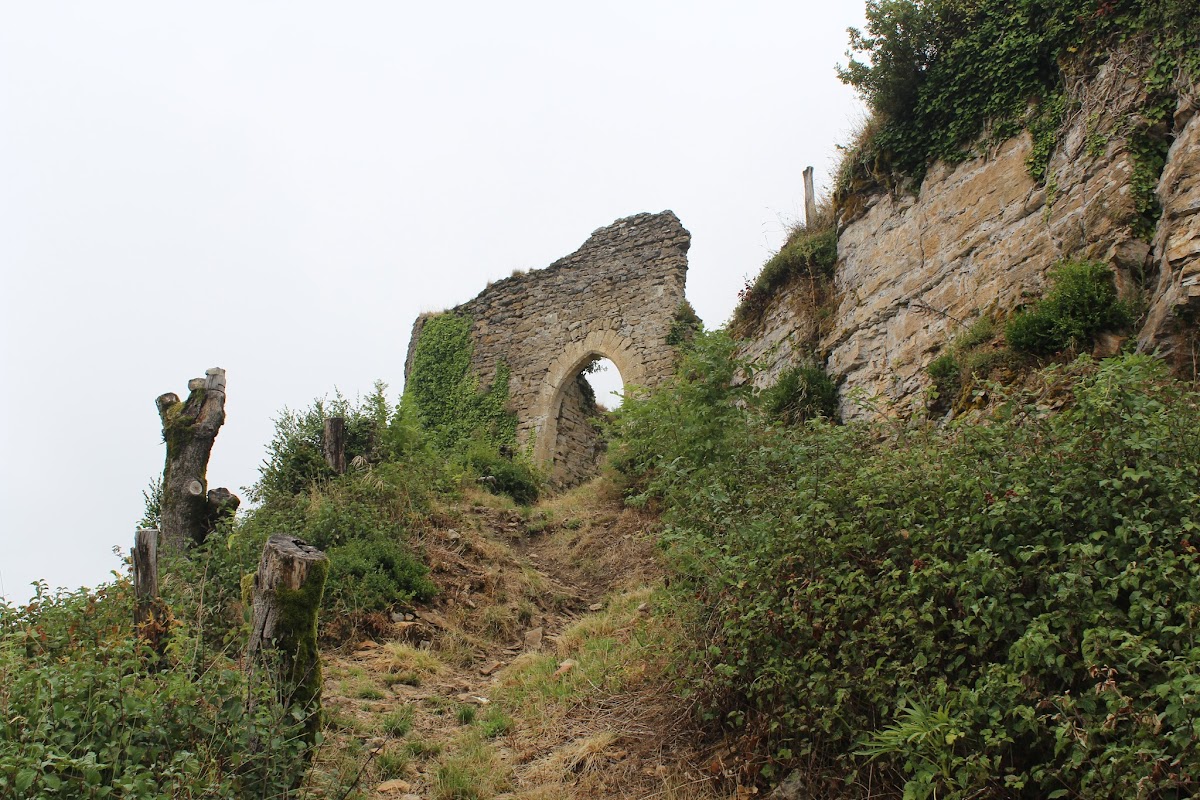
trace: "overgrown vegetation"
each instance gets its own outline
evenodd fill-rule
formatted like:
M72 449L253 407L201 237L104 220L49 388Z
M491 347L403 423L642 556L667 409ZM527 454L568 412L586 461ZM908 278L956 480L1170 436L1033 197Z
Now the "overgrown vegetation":
M661 504L669 526L662 539L679 577L671 584L695 642L686 679L711 723L739 735L752 762L747 772L771 783L797 766L813 796L1006 797L1172 797L1193 794L1198 774L1200 559L1193 541L1200 514L1200 397L1169 378L1160 362L1140 355L1053 368L1034 386L999 403L989 424L955 424L938 429L886 422L840 426L817 420L799 428L779 428L730 384L733 344L721 333L700 338L674 386L622 407L614 457L637 501ZM1058 414L1037 410L1046 395L1066 407Z
M1167 107L1173 108L1176 87L1200 77L1200 21L1190 0L1057 0L1053 2L984 0L967 4L953 0L873 0L867 3L865 31L851 30L851 46L858 55L838 71L842 80L860 90L876 120L844 163L837 193L840 197L877 185L917 184L933 159L956 162L970 155L973 146L985 130L992 141L1002 140L1029 126L1036 142L1029 169L1037 180L1046 179L1046 167L1064 111L1065 72L1088 67L1120 43L1139 40L1152 61L1145 82L1149 99L1133 137L1152 134L1148 157L1165 150ZM1146 171L1153 171L1153 158L1139 159ZM1153 208L1144 208L1147 218L1155 216Z
M1048 355L1072 349L1076 351L1089 349L1098 333L1127 327L1132 321L1132 314L1127 304L1118 299L1112 271L1103 262L1085 261L1065 261L1050 272L1053 285L1050 291L1030 309L1016 313L1006 326L1005 336L1008 343L1014 350L1040 355Z
M171 669L158 671L159 658L141 645L132 630L132 590L127 580L120 580L95 591L50 594L41 585L32 601L22 608L0 603L0 796L16 798L104 798L215 797L286 798L306 767L303 724L275 702L275 687L251 683L236 661L202 649L193 622L181 617L172 630Z
M413 354L411 371L406 388L406 399L410 402L422 429L428 433L434 446L444 454L456 458L461 465L476 472L487 488L510 496L522 504L536 501L543 479L525 455L517 451L515 413L510 409L508 389L510 369L500 362L490 388L482 392L471 366L473 347L470 336L471 320L448 312L429 317L422 327Z
M739 292L739 302L730 325L733 329L748 330L760 322L772 297L783 287L798 278L807 278L814 286L827 284L831 280L837 257L837 231L831 224L810 230L802 226L794 227L782 248L766 262L757 277Z
M774 385L760 393L759 403L768 416L786 424L798 424L817 417L833 420L837 418L837 386L821 367L810 364L803 364L785 370Z

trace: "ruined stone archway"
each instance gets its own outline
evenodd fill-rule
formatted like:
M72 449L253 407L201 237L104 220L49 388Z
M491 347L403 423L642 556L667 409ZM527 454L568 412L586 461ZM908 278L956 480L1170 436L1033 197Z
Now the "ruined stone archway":
M577 390L580 370L598 356L611 359L626 385L653 387L673 373L675 349L668 339L683 298L690 235L671 211L627 217L594 232L579 250L541 270L519 273L491 285L472 300L446 312L469 318L472 345L471 368L481 387L490 385L501 365L509 367L509 400L517 419L517 439L560 485L571 485L587 477L583 459L572 460L570 454L590 446L578 416L587 414L586 399ZM414 324L405 375L411 370L414 350L429 315L422 315ZM569 441L560 442L570 428Z

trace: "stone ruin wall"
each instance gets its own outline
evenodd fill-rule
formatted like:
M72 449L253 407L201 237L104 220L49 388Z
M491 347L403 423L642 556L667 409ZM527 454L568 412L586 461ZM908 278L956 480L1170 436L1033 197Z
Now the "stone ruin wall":
M1116 54L1092 81L1078 88L1080 107L1072 116L1048 168L1050 190L1033 182L1025 166L1033 144L1028 132L1001 144L986 155L952 166L937 164L930 169L917 196L880 193L868 199L862 215L840 224L832 319L816 318L807 285L797 285L774 296L757 331L742 341L739 354L764 366L753 378L758 386L772 385L783 371L814 351L833 378L842 380L840 413L847 419L868 413L854 395L875 396L885 412L903 414L922 409L929 380L924 369L963 328L984 313L1002 316L1045 293L1049 269L1062 258L1097 259L1113 265L1120 287L1128 289L1133 275L1158 273L1145 324L1137 336L1140 350L1161 353L1188 375L1196 360L1194 313L1200 301L1200 118L1193 97L1183 96L1174 120L1175 139L1157 189L1164 211L1152 243L1138 237L1133 228L1136 217L1131 190L1133 163L1123 120L1140 102L1143 80L1127 54Z
M652 387L673 374L675 351L667 340L677 309L683 303L690 235L671 211L627 217L595 231L578 251L544 268L497 281L472 300L448 311L472 319L473 369L481 386L490 385L501 362L511 368L510 403L517 416L518 439L522 447L531 447L537 463L549 467L552 482L566 487L594 474L602 448L594 421L597 411L578 382L581 370L601 356L614 362L625 384ZM415 322L409 346L406 375L423 325L430 315L423 315Z

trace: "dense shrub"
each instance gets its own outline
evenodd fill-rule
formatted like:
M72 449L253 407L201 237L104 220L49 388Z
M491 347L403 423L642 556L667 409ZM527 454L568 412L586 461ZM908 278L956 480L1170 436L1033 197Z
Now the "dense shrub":
M121 581L94 591L48 594L43 586L24 608L0 603L0 796L7 798L285 798L306 766L299 727L293 717L275 703L273 687L251 685L237 664L221 658L197 660L185 620L172 631L176 641L166 671L151 670L158 659L141 648L131 630L131 590L127 582Z
M478 440L466 446L459 459L478 480L483 487L496 494L507 495L519 504L527 505L536 502L540 494L543 478L521 455L503 455L494 444L485 440ZM586 381L580 381L582 385L590 387Z
M1118 299L1112 272L1103 262L1067 261L1059 265L1051 274L1053 286L1050 292L1030 310L1019 312L1008 323L1005 332L1007 343L1016 350L1046 356L1072 348L1077 350L1090 347L1097 333L1124 327L1131 323L1132 316L1127 305Z
M784 370L774 385L762 392L759 397L760 406L772 418L788 424L796 424L818 417L836 419L838 398L836 384L821 367L813 365L801 365Z
M704 337L684 367L692 375L648 400L627 402L620 412L618 452L636 490L666 507L665 545L680 576L672 582L697 641L687 679L712 723L742 733L765 777L801 765L814 795L932 797L1164 797L1190 795L1200 774L1200 641L1200 554L1192 542L1200 515L1200 398L1170 381L1158 361L1134 356L1049 373L1044 390L1073 399L1059 415L1044 415L1014 396L990 423L930 429L891 424L835 426L817 420L800 429L771 427L736 403L726 388L728 345L721 337Z

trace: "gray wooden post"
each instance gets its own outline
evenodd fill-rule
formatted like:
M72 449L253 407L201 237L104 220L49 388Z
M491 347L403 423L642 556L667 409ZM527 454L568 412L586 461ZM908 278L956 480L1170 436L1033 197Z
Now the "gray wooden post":
M163 657L169 626L169 616L167 608L159 596L158 581L158 547L159 531L155 529L140 529L136 532L134 546L132 551L133 583L135 599L133 620L135 634L148 643L158 655L160 662Z
M803 174L804 180L805 204L805 225L807 229L812 230L817 224L817 213L813 177L813 167L810 166L805 169Z
M345 455L346 437L345 419L341 417L328 417L324 419L323 444L324 457L327 464L333 471L342 475L346 469L346 459Z

